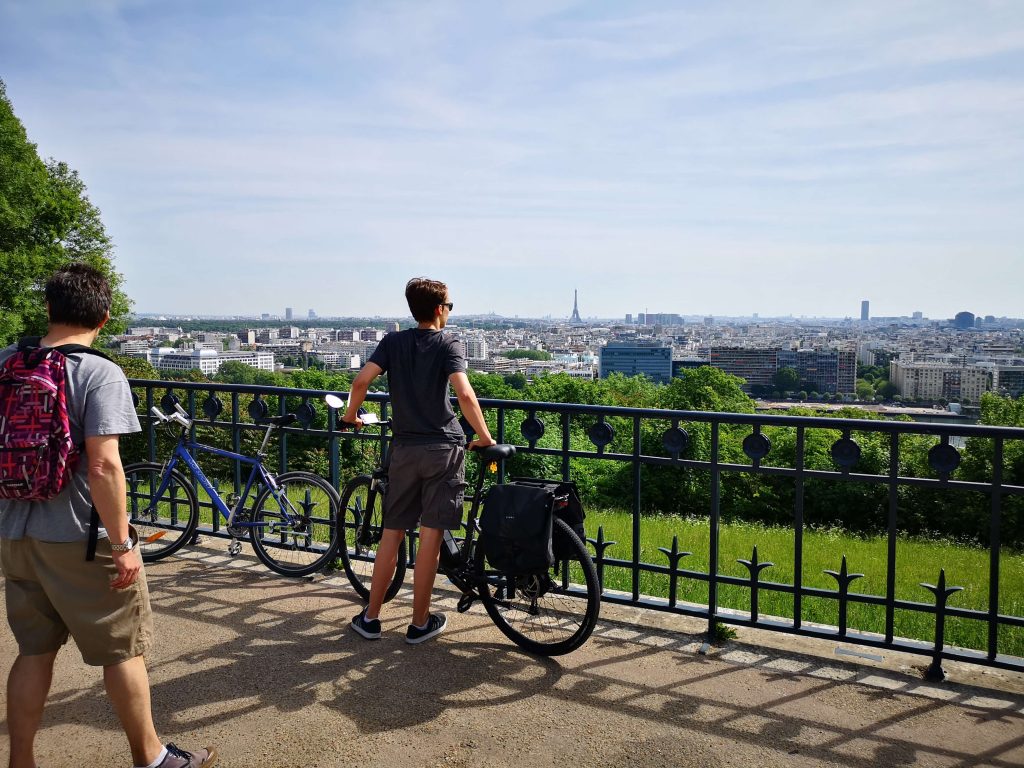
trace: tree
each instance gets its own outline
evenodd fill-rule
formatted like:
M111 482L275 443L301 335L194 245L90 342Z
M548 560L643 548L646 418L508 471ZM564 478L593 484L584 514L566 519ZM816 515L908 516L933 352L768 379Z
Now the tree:
M776 373L773 378L773 382L776 388L781 392L786 393L794 390L799 382L799 374L793 367L781 367Z
M110 322L104 329L104 335L121 332L126 326L130 303L121 288L123 278L113 269L112 244L103 227L98 208L87 198L85 185L76 172L62 162L40 159L35 145L29 142L23 125L15 115L4 85L0 80L0 262L4 265L0 275L0 345L5 345L23 335L42 335L46 329L45 301L42 290L46 280L55 270L71 262L86 262L104 272L114 292Z
M892 400L898 393L898 389L895 384L887 380L877 380L877 383L875 392L877 396L884 400Z
M857 399L865 401L873 400L875 391L873 386L865 380L861 379L856 381L855 388Z

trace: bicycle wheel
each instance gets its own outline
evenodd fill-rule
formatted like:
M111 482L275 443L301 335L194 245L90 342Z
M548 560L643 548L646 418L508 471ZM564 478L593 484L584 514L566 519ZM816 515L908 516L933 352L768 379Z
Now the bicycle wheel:
M476 569L482 601L488 614L502 633L522 648L534 653L547 656L561 655L575 650L586 641L594 629L600 610L600 587L596 569L584 544L567 524L556 518L553 523L574 553L571 558L561 561L544 573L526 576L511 576L488 572L484 562L483 550L478 541L476 552ZM576 594L570 594L569 588L575 589Z
M164 474L164 467L158 463L139 462L125 467L127 505L130 521L139 534L139 551L144 562L154 562L170 555L193 539L199 520L198 500L194 489L188 479L175 469L171 470L168 485L162 494L157 497Z
M276 476L277 489L264 488L256 500L252 512L250 534L253 548L258 558L270 569L280 574L290 576L307 576L323 568L335 558L338 544L338 495L334 488L320 476L308 472L294 471Z
M361 474L348 483L344 491L341 504L346 555L343 560L346 573L353 587L363 600L368 600L377 549L382 536L383 496L371 488L371 476ZM397 594L403 582L407 565L407 545L404 539L399 547L395 573L385 594L384 601L388 602Z

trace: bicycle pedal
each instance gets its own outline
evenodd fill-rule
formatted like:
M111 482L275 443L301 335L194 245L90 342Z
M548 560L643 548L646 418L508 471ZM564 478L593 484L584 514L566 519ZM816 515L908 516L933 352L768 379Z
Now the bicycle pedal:
M240 542L236 541L232 541L229 545L227 549L228 554L233 557L237 556L241 552L242 546Z
M469 610L476 598L476 594L464 594L458 601L456 609L458 613L464 613Z

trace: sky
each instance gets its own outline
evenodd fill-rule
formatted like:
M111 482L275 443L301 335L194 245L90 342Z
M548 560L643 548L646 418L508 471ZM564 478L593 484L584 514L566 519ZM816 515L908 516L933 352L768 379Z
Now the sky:
M567 317L577 289L582 316L608 318L647 311L707 315L859 317L861 299L871 300L871 315L947 318L964 309L982 315L1024 317L1024 3L1017 0L691 2L372 2L0 0L0 73L16 112L42 156L59 158L80 172L116 246L116 263L138 312L283 315L285 306L326 316L403 316L405 280L422 275L446 281L459 313Z

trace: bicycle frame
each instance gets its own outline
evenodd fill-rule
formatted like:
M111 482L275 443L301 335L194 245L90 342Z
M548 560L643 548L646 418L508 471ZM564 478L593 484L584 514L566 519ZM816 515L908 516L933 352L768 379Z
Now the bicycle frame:
M228 526L249 527L256 527L264 524L251 521L235 522L236 513L243 508L254 486L261 483L272 490L280 505L280 500L277 496L277 484L273 476L263 465L262 447L255 457L251 457L200 443L182 434L171 456L164 465L162 483L155 497L161 496L166 490L171 481L171 471L181 462L187 466L198 483L204 488L214 507L225 520ZM251 465L252 469L243 490L233 508L229 508L197 462L191 452L207 453ZM264 441L265 446L270 433L270 429Z

